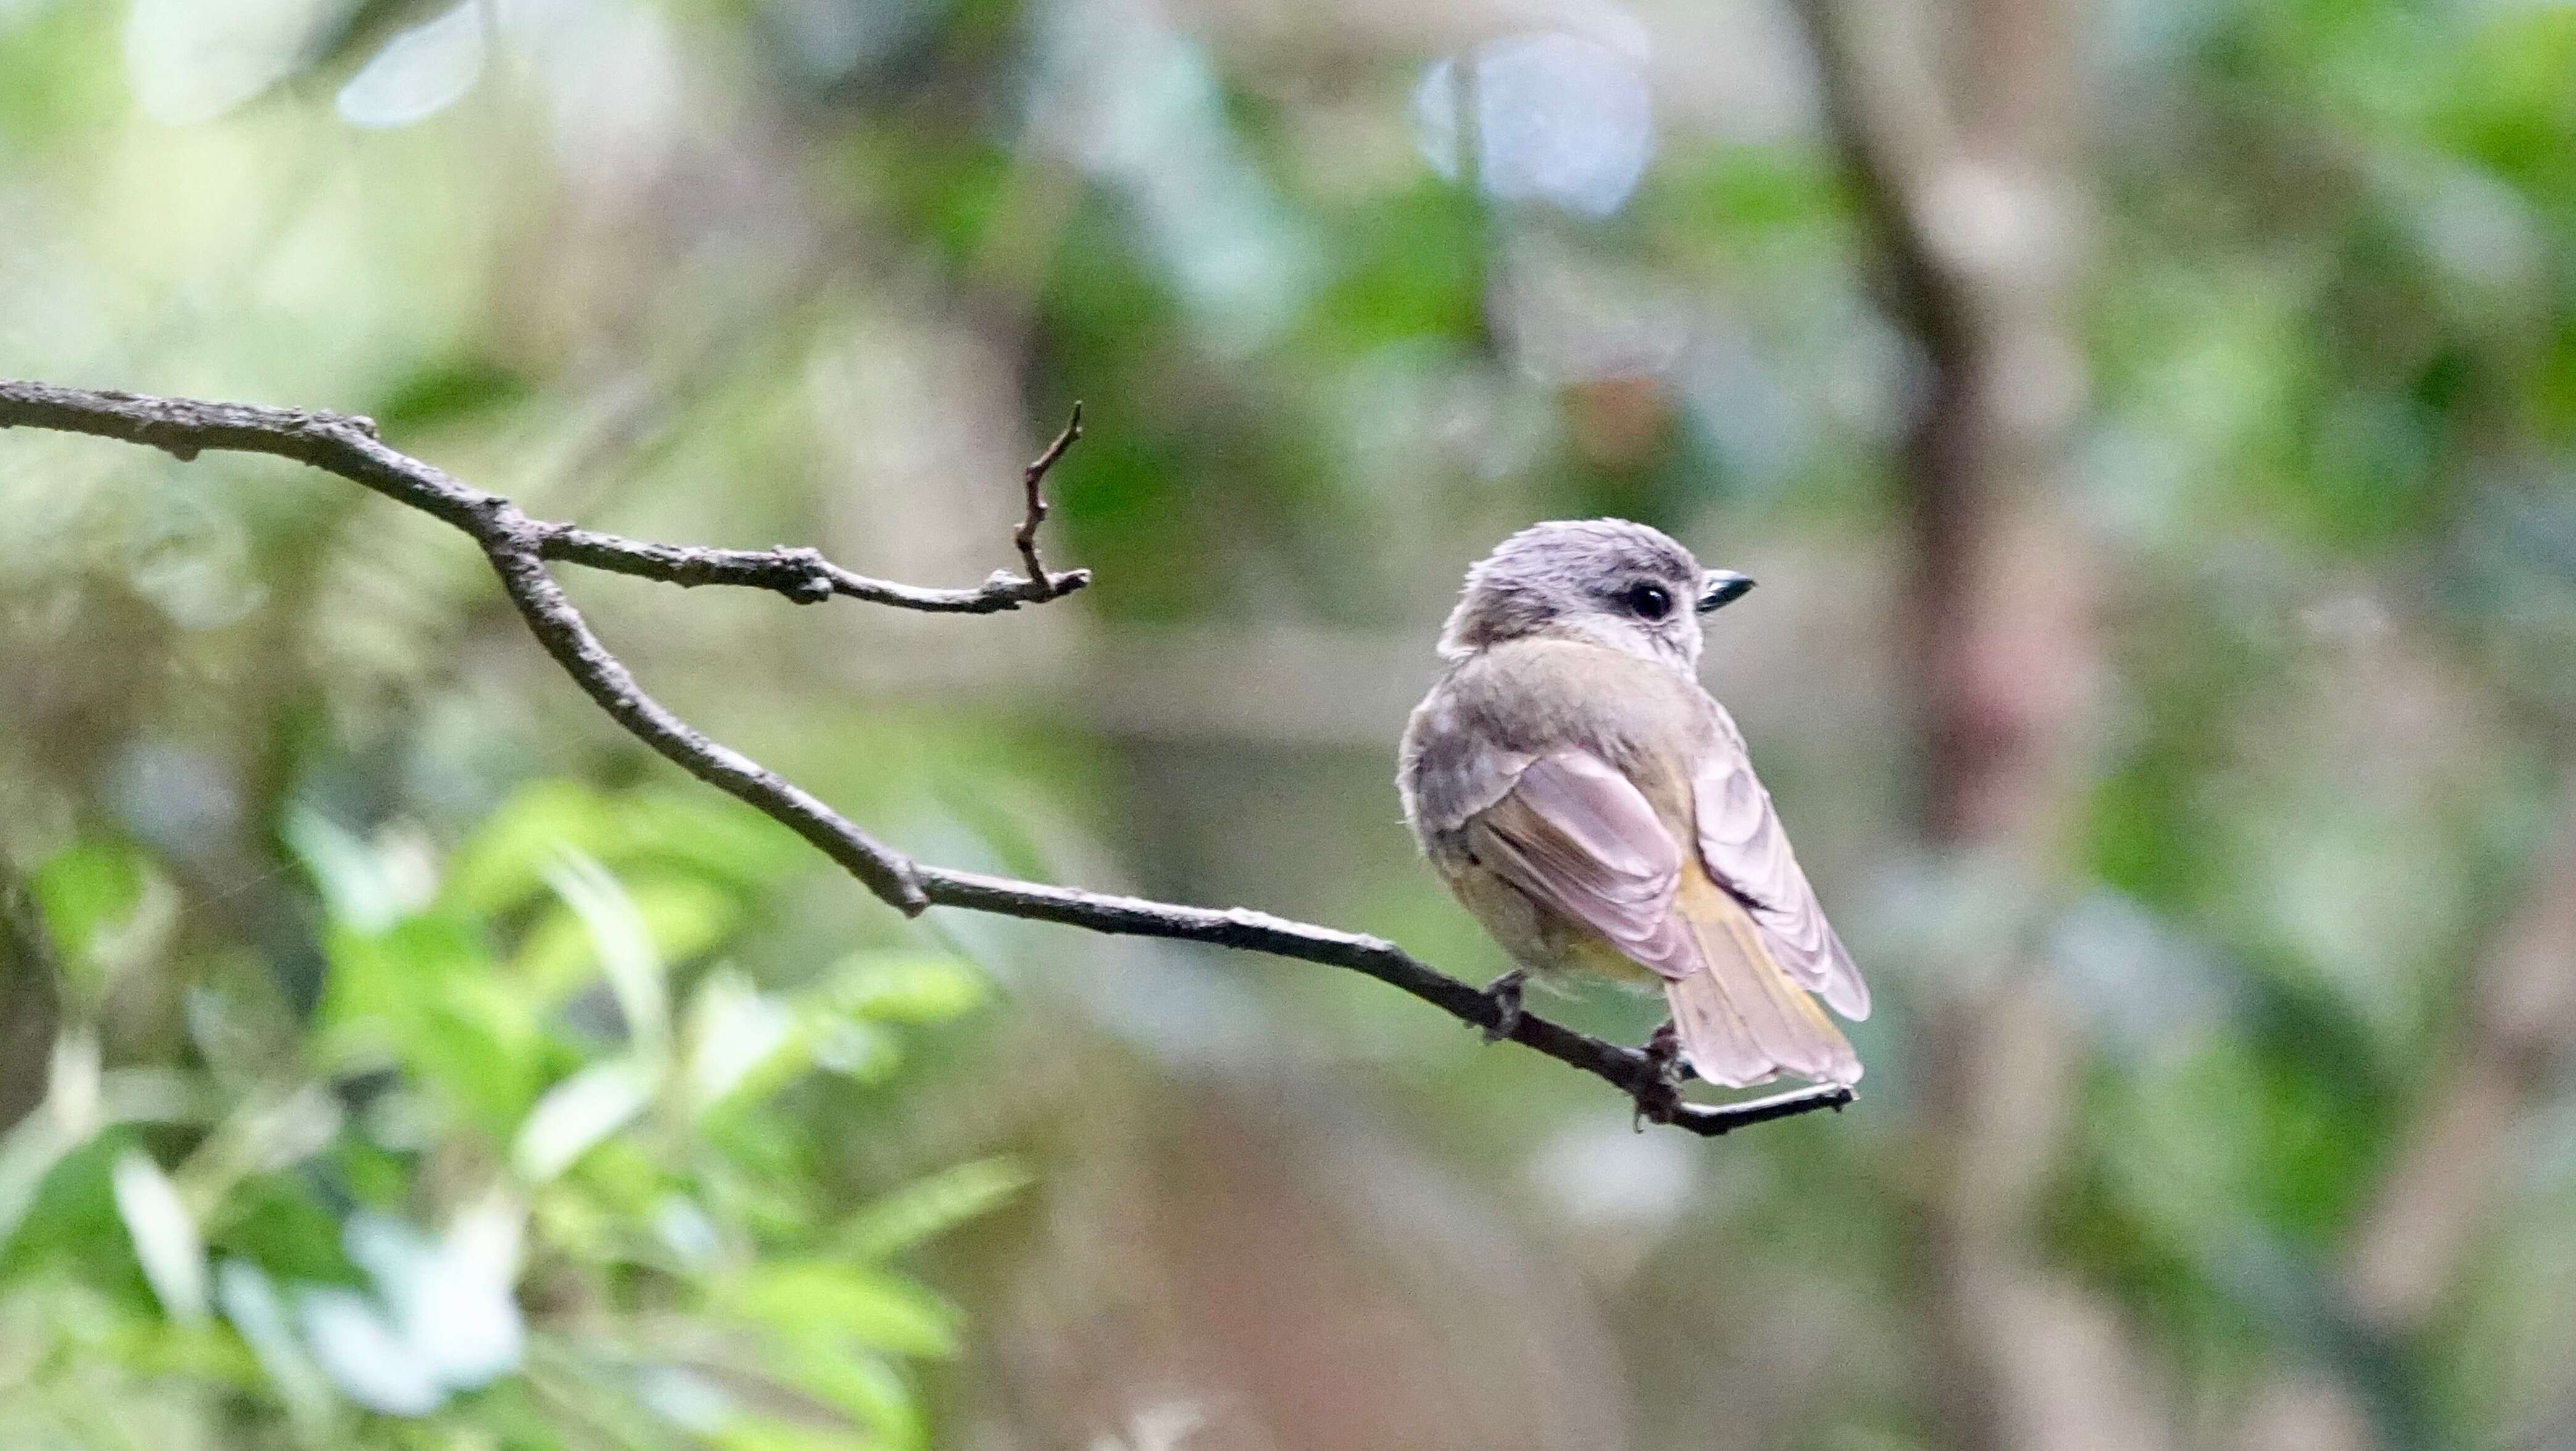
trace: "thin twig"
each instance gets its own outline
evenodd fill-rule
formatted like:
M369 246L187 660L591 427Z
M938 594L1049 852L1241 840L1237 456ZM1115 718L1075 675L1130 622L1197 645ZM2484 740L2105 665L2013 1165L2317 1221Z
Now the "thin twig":
M545 524L536 545L541 557L683 586L734 585L773 590L799 603L816 603L838 596L926 612L982 614L1013 610L1023 604L1044 602L1085 587L1092 581L1088 570L1073 570L1025 578L998 571L974 589L931 589L864 577L832 563L811 547L783 546L759 551L672 545L631 539L564 524Z
M1501 1027L1499 1006L1477 989L1429 967L1389 942L1238 908L1219 911L925 866L871 836L813 796L689 726L648 694L589 626L546 567L555 559L679 585L732 585L767 589L807 602L843 595L914 610L980 613L1051 599L1089 582L1085 570L1047 574L1035 550L1035 530L1044 517L1043 477L1079 434L1079 412L1025 476L1031 514L1015 536L1030 574L998 575L979 590L926 590L851 575L810 549L719 550L645 542L530 518L507 499L475 488L381 443L372 421L348 415L154 397L0 380L0 428L25 425L155 446L185 461L208 449L268 454L307 463L449 523L479 543L513 604L552 659L620 725L686 771L791 828L850 872L880 899L910 915L936 905L1080 927L1100 933L1188 941L1341 967L1390 984L1480 1029ZM1604 1080L1651 1107L1649 1116L1706 1135L1854 1101L1851 1089L1831 1084L1731 1105L1674 1103L1658 1069L1645 1054L1523 1012L1505 1037Z
M1014 532L1014 542L1024 563L1028 580L1035 582L1041 600L1048 598L1054 579L1045 569L1038 550L1039 529L1050 513L1043 489L1046 475L1082 434L1082 404L1077 400L1072 406L1068 423L1055 439L1024 471L1025 516Z

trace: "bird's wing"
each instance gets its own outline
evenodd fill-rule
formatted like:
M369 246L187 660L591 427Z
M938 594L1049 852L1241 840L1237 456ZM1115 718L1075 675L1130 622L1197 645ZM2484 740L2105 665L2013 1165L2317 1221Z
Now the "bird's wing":
M1623 774L1586 750L1566 750L1531 759L1509 791L1467 824L1467 847L1503 878L1544 906L1586 925L1628 957L1667 979L1687 976L1695 965L1689 941L1671 912L1682 859L1681 848L1646 798Z
M1692 936L1702 969L1663 985L1685 1055L1704 1079L1740 1088L1769 1081L1783 1071L1822 1081L1856 1084L1863 1073L1857 1055L1814 998L1784 971L1750 912L1695 862L1684 865L1674 916Z
M1802 988L1818 993L1847 1020L1866 1019L1870 1006L1869 992L1849 954L1827 920L1810 883L1798 863L1767 792L1757 778L1739 733L1721 711L1717 727L1702 753L1692 783L1699 853L1712 878L1744 904L1772 955Z
M1583 924L1662 979L1685 1052L1700 1075L1714 1083L1739 1087L1769 1081L1782 1071L1849 1084L1862 1071L1850 1047L1805 990L1776 962L1768 937L1745 904L1684 849L1645 796L1627 776L1589 752L1569 750L1538 757L1525 768L1510 791L1467 825L1467 846L1495 873L1545 907Z

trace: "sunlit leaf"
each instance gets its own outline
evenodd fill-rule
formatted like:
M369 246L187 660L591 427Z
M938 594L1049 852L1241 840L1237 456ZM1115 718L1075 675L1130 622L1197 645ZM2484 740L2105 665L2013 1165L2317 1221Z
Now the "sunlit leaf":
M470 923L445 914L411 917L378 934L338 933L328 942L331 966L320 1009L322 1026L343 1037L387 1052L402 1041L407 1027L445 993L451 980L488 974L492 957Z
M293 1300L303 1342L313 1360L344 1395L361 1406L389 1415L419 1417L439 1408L447 1394L426 1359L398 1331L376 1303L353 1290L329 1286L297 1288Z
M95 1075L96 1118L99 1124L146 1123L204 1124L213 1121L226 1105L221 1093L200 1076L177 1069L140 1067L111 1069Z
M1002 1205L1032 1183L1032 1175L1015 1160L991 1158L959 1164L891 1192L848 1217L835 1238L842 1252L854 1259L872 1261L906 1250Z
M201 1323L208 1315L208 1290L205 1246L194 1216L169 1178L147 1154L129 1149L118 1158L111 1172L114 1200L146 1278L167 1315L181 1324Z
M549 986L562 983L579 966L595 961L619 1004L629 1038L638 1052L656 1058L669 1051L670 1012L665 974L666 949L687 955L712 944L731 923L736 909L724 895L685 881L656 881L630 891L590 858L570 854L548 871L548 881L576 913L589 951L576 954L558 931L551 939L542 934L522 953L521 968L531 979Z
M409 917L378 937L340 931L330 936L331 967L318 1020L324 1031L315 1051L320 1061L337 1069L360 1069L397 1063L440 1091L440 1104L463 1106L493 1131L506 1130L524 1116L546 1076L560 1070L538 1021L539 995L517 978L497 972L483 938L470 924L445 912Z
M102 1337L94 1344L103 1358L140 1376L178 1377L251 1395L268 1391L266 1372L243 1338L211 1320L192 1326L179 1326L158 1320L130 1324Z
M287 1168L323 1150L338 1134L343 1122L341 1102L323 1086L309 1084L286 1094L261 1093L237 1105L180 1167L178 1175L194 1203L217 1204L231 1188L245 1178Z
M788 1384L849 1416L872 1432L879 1451L927 1451L930 1430L917 1399L895 1366L876 1355L846 1353L809 1344L775 1356L768 1368Z
M637 1377L637 1398L656 1415L682 1429L701 1434L715 1434L737 1416L735 1398L708 1376L682 1366L647 1366Z
M694 880L702 888L752 889L806 863L809 848L785 828L747 809L654 791L609 799L581 783L549 780L519 789L450 856L444 901L479 915L492 915L521 905L545 885L546 874L567 851L585 855L631 879L642 868Z
M298 1421L311 1427L329 1417L332 1395L326 1375L298 1339L283 1300L266 1274L250 1263L229 1258L215 1268L214 1297L226 1318L242 1336L276 1391Z
M715 1305L723 1313L794 1336L814 1338L827 1344L840 1337L899 1354L945 1357L957 1349L957 1314L951 1307L911 1282L880 1271L822 1261L783 1260L762 1264L717 1287Z
M692 1001L688 1021L688 1046L684 1080L690 1107L700 1113L742 1090L757 1076L763 1086L776 1086L783 1068L792 1073L797 1065L788 1050L798 1037L797 1016L787 1004L758 990L737 973L717 972L708 974Z
M321 0L134 0L127 14L123 49L127 72L139 106L155 120L171 125L191 125L217 118L287 76L328 15Z
M686 1196L666 1195L655 1207L651 1222L654 1235L681 1263L693 1269L704 1270L714 1265L725 1249L723 1234L698 1203Z
M46 1112L28 1114L0 1135L0 1249L5 1249L37 1198L47 1176L79 1142L63 1133L57 1120Z
M438 1382L455 1390L477 1387L517 1367L525 1347L525 1326L514 1296L525 1210L504 1196L490 1195L460 1214L441 1237L433 1241L402 1222L367 1212L352 1218L346 1231L350 1256L373 1276L398 1331Z
M670 1047L670 985L662 981L662 955L635 901L597 861L569 853L546 874L546 880L579 917L626 1022L626 1035L640 1054L660 1058Z
M98 841L71 847L48 858L29 878L42 917L57 946L68 955L86 954L94 937L130 916L141 897L149 865L139 850L123 843Z
M129 961L151 955L178 914L177 894L141 850L123 842L92 841L55 854L31 874L28 882L47 932L59 951L58 961L70 987L81 997L96 996L107 973Z
M382 128L410 125L434 115L470 92L482 72L488 48L485 24L487 0L463 0L441 17L400 32L337 93L336 106L343 118L359 126Z
M512 1163L523 1180L534 1186L552 1180L595 1146L633 1121L651 1102L657 1086L657 1073L633 1059L618 1059L593 1065L555 1085L541 1097L518 1132L512 1151Z
M904 1061L900 1045L891 1031L872 1022L817 1012L807 1027L811 1060L816 1068L862 1083L880 1083L891 1077Z
M281 827L282 838L312 874L335 921L363 935L378 935L426 904L429 888L418 865L393 859L387 853L318 812L300 807L290 812Z
M94 1145L103 1131L124 1123L205 1123L218 1103L192 1076L164 1069L99 1069L96 1039L72 1032L57 1042L46 1102L0 1135L0 1249L7 1248L64 1160Z
M724 800L653 792L624 797L614 805L623 851L642 861L657 862L746 890L810 864L810 848L788 828L754 811Z
M852 1431L800 1424L780 1420L743 1418L731 1421L705 1435L709 1444L723 1451L879 1451L875 1442Z

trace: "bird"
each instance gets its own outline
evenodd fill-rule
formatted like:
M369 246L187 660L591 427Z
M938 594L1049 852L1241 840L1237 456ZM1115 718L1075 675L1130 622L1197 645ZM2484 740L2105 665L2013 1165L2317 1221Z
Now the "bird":
M1744 596L1754 581L1731 570L1703 570L1691 551L1657 529L1617 518L1539 523L1509 537L1472 568L1436 646L1446 668L1409 719L1399 747L1398 786L1407 820L1431 866L1515 964L1485 991L1498 1007L1492 1036L1508 1036L1520 1016L1523 983L1564 992L1601 979L1664 996L1671 1015L1646 1046L1667 1089L1682 1063L1709 1084L1744 1088L1788 1076L1850 1086L1862 1077L1858 1056L1825 1009L1855 1022L1868 1016L1870 993L1799 863L1733 717L1698 681L1704 616Z

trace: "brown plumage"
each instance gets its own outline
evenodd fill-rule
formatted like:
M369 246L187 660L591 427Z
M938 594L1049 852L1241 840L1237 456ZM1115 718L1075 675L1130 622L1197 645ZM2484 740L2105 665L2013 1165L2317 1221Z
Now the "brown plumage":
M1441 642L1451 668L1415 711L1404 736L1399 781L1409 821L1443 880L1526 972L1552 986L1594 975L1665 992L1684 1054L1702 1078L1736 1087L1786 1074L1852 1084L1862 1073L1856 1056L1811 993L1853 1020L1866 1016L1869 995L1798 864L1731 717L1696 681L1701 612L1742 592L1740 577L1704 574L1685 549L1659 532L1621 520L1544 524L1514 536L1474 568Z

